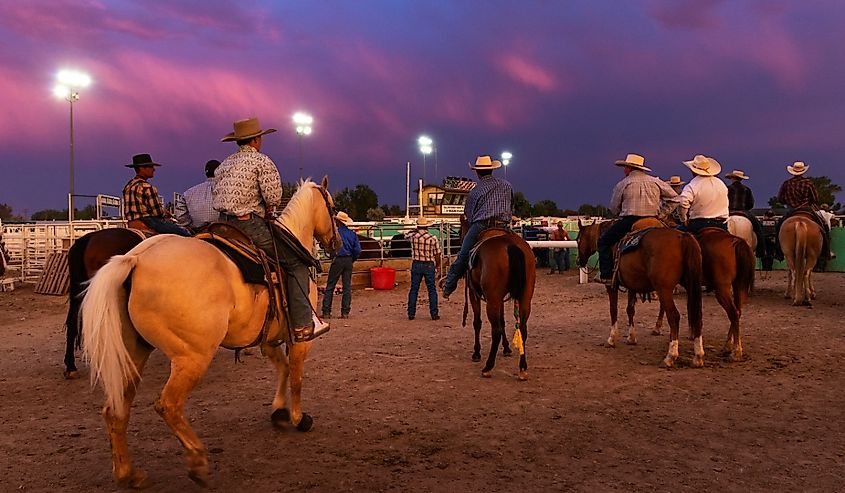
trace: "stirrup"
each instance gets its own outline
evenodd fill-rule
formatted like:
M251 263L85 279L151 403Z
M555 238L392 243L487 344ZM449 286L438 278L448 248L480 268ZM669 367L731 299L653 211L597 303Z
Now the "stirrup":
M323 321L314 315L313 318L313 326L309 327L301 327L293 329L294 337L294 343L308 342L317 338L328 332L330 329L329 323Z

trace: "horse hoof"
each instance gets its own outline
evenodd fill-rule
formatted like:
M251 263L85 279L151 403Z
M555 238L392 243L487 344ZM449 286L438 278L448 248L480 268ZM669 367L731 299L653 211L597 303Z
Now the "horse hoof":
M666 368L673 368L674 366L674 359L667 357L663 360L663 363Z
M510 349L505 349L502 354L503 354L504 357L508 357L512 355L513 353L514 352Z
M151 486L152 482L142 470L133 470L126 478L118 479L116 481L119 487L135 489L144 489Z
M66 380L75 380L80 378L80 375L78 370L73 370L69 371L67 370L63 372L63 375Z
M208 477L208 473L206 468L206 471L195 471L193 470L189 472L189 478L193 481L199 486L203 488L209 488Z
M740 352L732 352L730 356L730 361L733 362L741 362L743 359L743 354Z
M489 371L482 371L481 374L483 378L491 378L492 376L491 372Z
M698 368L704 367L704 357L702 356L694 356L692 362L692 366Z
M637 345L637 341L636 338L627 337L626 342L629 345Z
M306 413L303 413L299 423L296 425L296 429L301 432L306 432L311 431L314 423L312 417Z
M290 411L286 408L281 408L274 411L271 416L271 421L274 426L280 428L284 428L286 424L290 422Z
M608 339L606 342L606 346L611 348L615 348L616 346L615 342L613 339L609 338Z
M479 362L481 359L480 355L472 355L472 361L475 362Z
M657 329L653 329L651 332L652 335L657 336L661 335L661 331Z
M521 381L527 381L528 379L528 372L526 371L519 371L518 376L518 380Z

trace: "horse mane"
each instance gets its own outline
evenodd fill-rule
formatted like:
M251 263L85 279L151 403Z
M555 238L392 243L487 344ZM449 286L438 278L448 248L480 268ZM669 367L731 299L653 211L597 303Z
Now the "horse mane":
M290 231L301 231L306 225L302 223L302 218L309 217L312 197L310 192L313 188L320 187L309 178L307 179L301 179L297 184L297 189L284 209L278 219L278 221L287 227Z

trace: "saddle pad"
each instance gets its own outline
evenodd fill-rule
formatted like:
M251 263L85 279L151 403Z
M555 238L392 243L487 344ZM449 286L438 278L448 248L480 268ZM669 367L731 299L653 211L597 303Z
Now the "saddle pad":
M649 227L639 230L630 232L620 240L618 248L619 254L621 255L632 252L637 249L643 236L652 230L657 228Z
M245 282L255 284L266 284L265 273L263 267L258 261L258 256L250 246L212 233L207 232L197 234L196 238L207 242L217 248L233 261L241 272L244 278Z
M153 236L154 236L160 233L150 230L145 230L134 228L125 228L134 233L140 237L142 241Z

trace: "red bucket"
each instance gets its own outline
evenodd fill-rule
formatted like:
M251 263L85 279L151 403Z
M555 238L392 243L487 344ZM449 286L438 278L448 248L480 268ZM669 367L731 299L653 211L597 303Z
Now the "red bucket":
M394 288L395 278L395 269L391 268L377 267L370 268L371 280L371 287L378 290L388 290Z

